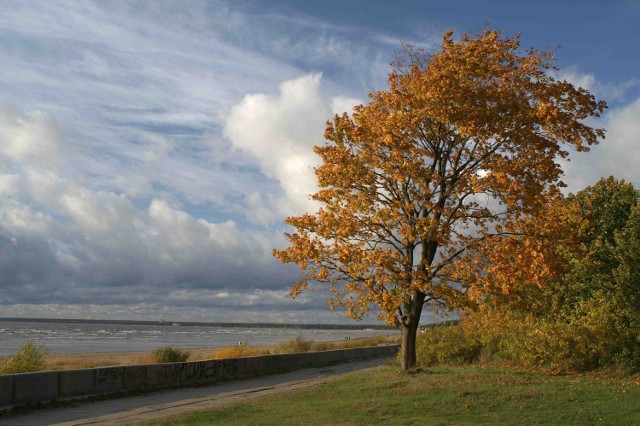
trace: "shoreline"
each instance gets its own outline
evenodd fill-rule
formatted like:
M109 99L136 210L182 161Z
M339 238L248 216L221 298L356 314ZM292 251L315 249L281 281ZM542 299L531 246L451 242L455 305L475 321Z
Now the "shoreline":
M62 354L49 354L45 356L45 367L42 371L50 371L69 370L116 366L139 365L154 363L150 358L153 350L145 351L94 352L86 352ZM208 360L213 352L225 348L234 348L235 346L218 347L212 346L213 347L179 348L178 349L190 352L187 361L195 361ZM250 349L273 351L279 344L271 345L248 345ZM321 343L340 345L346 342L370 339L370 337L365 337L360 339L327 341ZM393 342L398 339L394 336L390 335L382 336L389 343ZM10 355L0 356L0 364L10 357Z
M324 330L339 330L360 331L375 330L373 331L395 330L396 328L388 325L380 324L363 324L319 323L265 323L221 322L176 321L162 319L157 321L147 320L127 320L93 319L53 318L32 318L10 317L0 317L0 323L4 322L11 323L39 323L62 324L93 324L116 325L128 325L155 326L170 327L174 326L197 327L248 328L257 329L264 328L287 329L294 329L307 330L311 329Z

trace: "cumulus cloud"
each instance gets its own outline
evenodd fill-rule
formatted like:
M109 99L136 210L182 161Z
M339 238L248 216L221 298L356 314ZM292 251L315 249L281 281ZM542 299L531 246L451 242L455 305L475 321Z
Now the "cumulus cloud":
M573 153L568 160L559 160L565 173L563 180L567 185L569 191L575 192L593 184L602 177L612 176L632 182L636 187L640 187L640 179L636 172L640 159L640 97L637 97L636 90L640 85L640 79L633 79L620 83L616 83L596 78L594 74L581 72L576 66L552 73L555 79L566 80L578 87L582 87L590 92L598 99L603 99L608 102L609 108L599 120L589 119L588 124L594 127L603 127L606 131L606 138L597 145L592 146L589 153Z
M322 93L321 88L322 75L318 72L281 83L278 95L256 94L247 95L240 103L233 107L225 123L225 134L236 148L251 155L268 177L276 179L286 196L276 200L254 193L247 196L247 202L254 207L261 204L272 206L272 216L266 211L259 211L257 217L252 213L251 218L266 221L314 210L318 207L308 196L317 191L316 180L313 168L319 164L319 158L313 151L314 146L323 144L325 123L335 112L350 111L358 101L347 97L336 97L331 99Z
M603 176L613 176L617 178L622 178L640 188L640 177L637 172L640 161L640 97L635 101L611 110L606 117L604 126L607 130L606 139L597 146L593 147L590 153L574 157L570 163L565 165L568 181L572 190L579 190L588 185L592 185L598 179Z

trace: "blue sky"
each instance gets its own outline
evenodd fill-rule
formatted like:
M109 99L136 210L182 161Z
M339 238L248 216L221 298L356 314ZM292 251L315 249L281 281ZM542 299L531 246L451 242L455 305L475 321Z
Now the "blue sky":
M157 319L229 321L334 322L347 320L328 311L322 290L290 301L286 291L298 272L273 260L270 249L284 246L282 219L315 208L305 196L316 188L311 168L317 162L311 147L321 143L325 120L366 100L369 89L385 89L388 64L403 40L427 49L437 47L444 31L479 32L486 26L521 35L522 47L551 48L557 51L558 76L588 89L611 106L595 125L607 128L607 139L591 151L564 165L569 190L579 190L602 176L614 175L640 185L638 174L640 121L640 1L458 1L282 1L51 1L7 1L0 16L0 206L0 316Z

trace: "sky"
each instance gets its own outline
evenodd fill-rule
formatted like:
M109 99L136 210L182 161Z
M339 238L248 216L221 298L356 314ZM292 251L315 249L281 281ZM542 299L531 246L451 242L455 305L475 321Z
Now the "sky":
M328 309L322 288L290 300L287 291L299 274L295 267L281 264L272 257L272 249L286 247L284 218L315 209L307 196L316 189L312 166L319 164L311 147L322 144L326 119L367 100L368 91L385 89L390 62L404 41L426 49L437 49L445 29L455 30L455 37L493 27L510 36L520 32L523 48L554 49L557 57L557 77L583 87L610 105L605 115L590 124L607 129L607 138L587 154L572 153L571 161L563 164L568 191L577 191L609 174L640 185L640 0L584 1L321 1L50 1L6 0L0 14L0 317L25 317L247 322L346 323L351 321ZM436 318L426 313L424 323Z

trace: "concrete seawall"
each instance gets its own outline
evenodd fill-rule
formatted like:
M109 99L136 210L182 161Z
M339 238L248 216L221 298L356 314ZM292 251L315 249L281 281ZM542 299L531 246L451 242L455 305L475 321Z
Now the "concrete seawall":
M370 358L395 355L399 345L381 345L381 346L302 353L258 356L241 358L162 364L153 364L73 370L0 375L0 409L7 409L20 405L60 400L79 399L103 395L111 395L125 392L142 391L171 387L180 387L245 377L271 374L309 367L315 367Z

